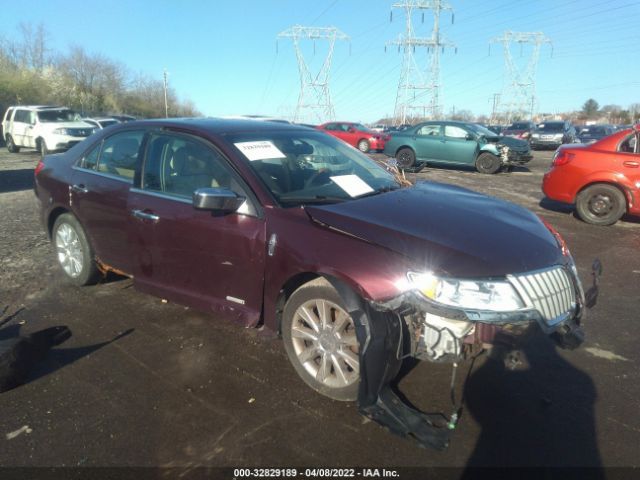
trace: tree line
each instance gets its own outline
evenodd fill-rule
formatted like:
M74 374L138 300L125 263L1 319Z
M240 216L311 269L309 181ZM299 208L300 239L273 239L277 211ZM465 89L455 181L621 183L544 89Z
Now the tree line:
M165 117L164 82L144 74L134 74L123 64L103 55L88 52L81 46L71 46L67 52L55 52L48 47L50 35L42 24L36 26L22 23L15 38L0 37L0 116L10 105L62 105L75 109L85 116L109 114L126 114L141 118L156 118ZM166 91L169 117L196 116L201 115L190 100L180 100L170 86Z

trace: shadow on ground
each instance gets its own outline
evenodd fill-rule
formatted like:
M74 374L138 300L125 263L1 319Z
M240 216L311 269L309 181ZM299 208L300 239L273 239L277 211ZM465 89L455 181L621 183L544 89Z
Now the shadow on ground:
M22 169L18 170L8 170L0 171L0 193L13 192L32 189L34 184L34 169Z
M527 366L523 370L513 371L505 369L504 362L489 358L468 379L466 391L466 411L481 425L481 433L468 463L471 472L476 467L498 466L507 467L535 466L540 467L588 467L592 478L604 478L600 454L596 439L594 407L597 396L595 385L589 375L576 368L559 355L554 344L543 335L530 340L523 348Z

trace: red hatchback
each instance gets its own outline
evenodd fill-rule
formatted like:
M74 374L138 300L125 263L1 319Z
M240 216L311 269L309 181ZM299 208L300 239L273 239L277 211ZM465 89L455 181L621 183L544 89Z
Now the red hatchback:
M317 129L336 137L366 153L372 150L383 151L386 142L390 140L390 136L369 129L361 124L349 122L329 122L316 127Z
M640 125L636 125L633 129L627 129L604 138L590 145L562 145L555 153L551 169L544 176L542 187L544 193L548 198L565 203L575 203L577 215L586 222L598 225L612 225L625 214L640 215Z

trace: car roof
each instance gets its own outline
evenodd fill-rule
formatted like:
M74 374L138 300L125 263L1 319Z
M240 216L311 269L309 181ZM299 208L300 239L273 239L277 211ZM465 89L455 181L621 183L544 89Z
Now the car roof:
M187 127L206 131L213 134L219 134L249 132L295 131L300 131L309 132L308 128L295 125L282 123L248 119L241 119L203 118L180 118L139 120L135 122L136 127L141 125L181 128ZM129 128L132 123L123 123L121 128Z
M37 110L41 111L52 110L69 109L68 107L62 106L39 105L38 105L28 105L24 106L14 106L10 108L16 108L32 110Z

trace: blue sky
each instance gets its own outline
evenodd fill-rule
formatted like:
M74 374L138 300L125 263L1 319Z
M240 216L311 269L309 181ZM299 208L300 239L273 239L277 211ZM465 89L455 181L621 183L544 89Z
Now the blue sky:
M87 2L76 0L2 0L0 36L17 35L19 22L46 25L53 49L64 53L70 45L79 44L92 53L99 53L125 64L129 69L161 79L165 67L169 73L169 82L181 99L190 99L204 115L261 114L286 117L292 114L297 101L299 78L293 45L284 38L275 43L277 34L296 24L307 26L335 26L350 36L350 41L336 43L330 78L330 90L338 119L369 122L393 113L402 57L392 46L385 54L384 44L395 39L404 29L404 18L398 9L390 23L391 0L239 0L222 2L217 0L140 0ZM457 46L457 53L448 49L441 57L442 96L445 112L464 109L478 114L491 112L493 94L501 91L504 78L504 58L501 45L493 44L489 50L489 41L509 30L519 32L542 31L554 44L541 49L536 78L539 110L552 113L580 108L588 98L594 98L601 105L640 103L640 64L637 53L640 34L640 0L448 0L455 13L455 23L446 12L442 18L442 34ZM312 43L302 45L311 70L318 70L327 46L319 41L314 56ZM415 35L430 36L432 19L428 11L423 25L420 16L414 18ZM526 60L529 51L513 50L516 63ZM416 53L426 66L427 52Z

